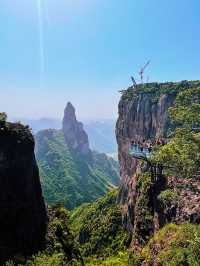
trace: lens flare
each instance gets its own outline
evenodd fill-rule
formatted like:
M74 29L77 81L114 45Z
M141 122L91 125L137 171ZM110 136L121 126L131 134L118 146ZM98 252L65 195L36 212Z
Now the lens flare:
M45 59L44 42L44 27L43 10L42 2L41 0L37 0L37 4L38 20L39 39L39 58L40 62L39 66L40 78L39 76L40 82L40 87L43 87L44 80L45 68Z

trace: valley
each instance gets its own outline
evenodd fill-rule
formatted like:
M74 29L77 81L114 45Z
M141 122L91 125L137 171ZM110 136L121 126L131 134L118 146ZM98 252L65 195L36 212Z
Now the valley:
M61 202L69 209L79 206L82 203L90 202L105 194L105 193L119 185L119 167L117 162L105 154L96 152L91 150L88 137L81 123L76 120L75 109L69 102L65 110L65 115L63 119L63 127L61 130L51 129L43 130L38 132L35 137L36 143L36 156L39 165L44 196L48 204L53 204Z
M9 245L7 234L11 227L14 233L12 243L21 243L13 252L7 247L1 250L0 259L6 266L17 265L28 265L33 266L46 265L101 266L159 266L200 265L200 226L200 182L199 178L200 156L200 134L198 128L200 121L200 81L185 81L176 83L149 83L135 87L130 87L122 94L119 106L119 116L116 126L116 134L118 146L119 164L105 154L99 153L91 150L88 137L82 124L76 118L75 109L72 104L68 103L64 111L62 129L47 129L39 131L35 137L36 144L35 149L37 164L34 155L34 141L29 127L7 122L5 113L1 117L0 143L2 142L0 172L3 191L1 202L6 202L5 209L0 218L2 233L5 237L1 239L1 246ZM156 141L148 158L135 156L130 151L131 143L136 142L144 143L160 139L167 139L163 145L161 141ZM19 222L23 219L24 227L28 229L33 226L28 219L35 215L38 231L30 230L29 234L25 237L18 224L12 225L12 217ZM21 180L19 194L13 193L17 179ZM38 166L40 171L41 187L38 177ZM46 207L41 195L42 186ZM16 209L11 202L19 202ZM32 238L36 246L28 244ZM22 204L22 199L32 204ZM35 205L32 196L40 204ZM23 217L23 213L27 213L27 221ZM3 181L7 175L9 182ZM4 217L9 223L5 226ZM13 155L11 147L16 151ZM119 178L119 166L121 180ZM35 188L37 192L32 193Z

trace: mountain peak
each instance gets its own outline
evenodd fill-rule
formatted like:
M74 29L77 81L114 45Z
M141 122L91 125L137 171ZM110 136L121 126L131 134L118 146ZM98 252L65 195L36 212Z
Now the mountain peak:
M65 138L65 140L69 147L77 153L80 154L85 155L89 155L90 158L91 156L91 149L90 151L88 136L85 131L81 122L77 121L76 116L76 112L75 107L70 103L72 102L68 102L64 111L63 126L63 130Z
M64 112L64 116L65 120L68 119L72 119L76 120L76 112L75 108L72 104L71 102L68 102L65 108Z

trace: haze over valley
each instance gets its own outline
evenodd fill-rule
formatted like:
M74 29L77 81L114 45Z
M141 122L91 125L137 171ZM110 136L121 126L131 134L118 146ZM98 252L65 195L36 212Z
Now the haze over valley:
M90 140L90 144L92 149L101 152L109 154L113 154L117 153L117 147L115 134L115 130L116 120L112 119L101 119L97 120L82 120L85 129L88 135ZM26 124L30 126L34 134L41 130L48 129L61 129L62 125L62 121L58 119L48 118L35 119L21 118L13 118L10 120L15 121L20 121L24 124Z

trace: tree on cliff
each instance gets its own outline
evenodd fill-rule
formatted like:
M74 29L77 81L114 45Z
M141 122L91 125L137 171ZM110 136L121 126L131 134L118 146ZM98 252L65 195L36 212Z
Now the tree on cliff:
M200 135L194 133L186 129L177 129L175 137L166 145L161 147L155 154L153 158L156 162L162 163L165 167L166 174L171 175L175 175L181 177L190 177L194 175L197 170L199 166L200 156Z
M0 124L4 124L6 122L7 118L7 114L5 112L1 112L0 115Z
M200 88L191 89L191 88L178 94L174 105L169 111L172 122L178 127L175 131L174 136L168 144L160 148L154 155L154 160L167 166L167 174L175 175L183 177L189 177L193 176L199 167L200 155L200 133L195 133L193 130L194 127L199 127L200 123Z
M200 125L200 88L192 88L185 91L179 93L176 99L176 101L174 106L170 108L169 112L173 123L180 125L184 127L188 127L190 128L195 127Z

